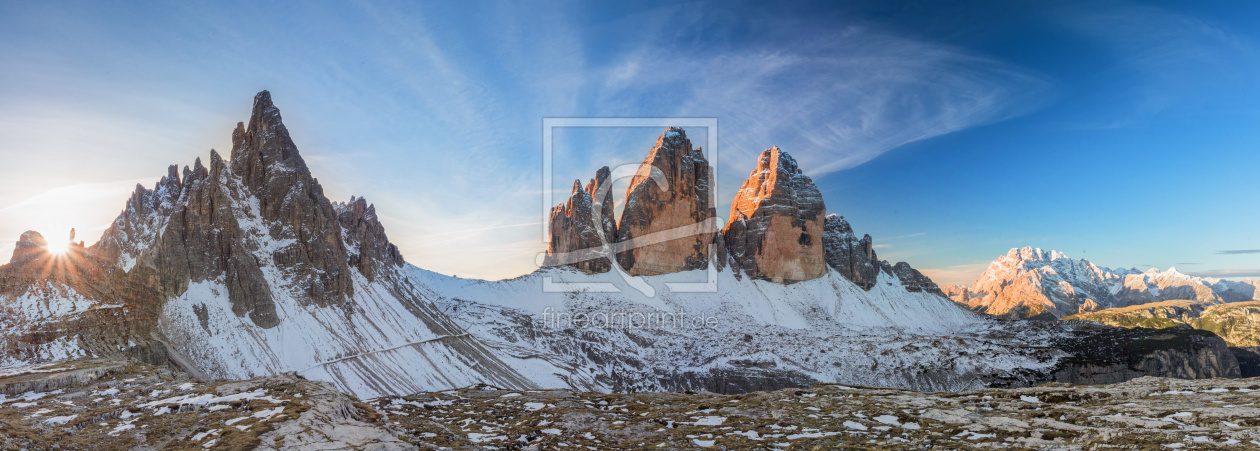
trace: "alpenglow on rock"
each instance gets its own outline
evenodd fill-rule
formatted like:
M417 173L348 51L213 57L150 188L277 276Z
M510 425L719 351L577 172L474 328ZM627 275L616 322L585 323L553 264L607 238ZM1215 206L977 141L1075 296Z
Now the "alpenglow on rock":
M616 255L619 263L631 275L657 275L706 268L710 260L710 250L716 230L716 216L712 169L701 148L693 148L683 129L672 126L660 136L632 179L626 194L626 204L618 224L617 239L629 249Z
M757 166L743 184L732 204L729 222L723 232L727 249L738 268L751 277L786 283L791 283L818 278L825 273L823 230L826 209L821 194L811 179L802 172L793 158L776 146L761 152Z
M615 220L613 216L611 193L607 186L610 171L608 167L602 167L584 191L579 181L575 180L568 201L551 209L548 224L550 238L544 266L567 265L588 273L603 273L611 270L610 246L615 240ZM596 204L593 199L602 186L604 201ZM597 225L596 213L600 214L597 222L603 225Z
M972 287L964 290L960 287L951 288L952 298L975 311L1011 318L1055 319L1074 314L1103 309L1124 307L1171 300L1190 300L1205 304L1260 300L1260 294L1252 286L1242 282L1196 277L1180 273L1174 267L1164 271L1154 268L1146 270L1100 267L1084 259L1073 259L1058 251L1027 247L1011 250L991 264Z

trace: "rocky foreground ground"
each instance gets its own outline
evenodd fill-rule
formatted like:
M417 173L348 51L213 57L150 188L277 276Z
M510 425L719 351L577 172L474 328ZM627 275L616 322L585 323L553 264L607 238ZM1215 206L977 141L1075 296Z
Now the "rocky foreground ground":
M165 368L114 360L82 360L0 372L0 449L570 449L929 449L1254 449L1260 446L1260 379L1188 380L1145 378L1108 386L1047 385L1034 388L935 393L829 385L738 395L698 393L599 394L556 390L522 391L481 387L361 401L332 389L330 385L289 375L230 382L201 383Z

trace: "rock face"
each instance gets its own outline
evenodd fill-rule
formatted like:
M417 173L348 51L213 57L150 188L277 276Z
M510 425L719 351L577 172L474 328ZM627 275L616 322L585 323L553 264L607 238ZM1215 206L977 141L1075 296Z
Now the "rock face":
M925 292L937 294L942 294L942 292L935 282L905 262L899 262L893 266L893 273L901 281L908 291L913 292Z
M16 244L15 249L11 257L10 263L33 258L45 252L47 247L47 242L39 232L33 231L27 231L22 234Z
M1222 339L1212 333L1183 327L1168 329L1129 329L1106 327L1082 327L1073 336L1062 341L1057 345L1073 355L1060 361L1053 373L1053 381L1082 385L1112 384L1144 376L1170 377L1186 379L1215 378L1236 378L1242 376L1238 360Z
M614 209L615 205L612 195L612 183L610 179L611 171L607 165L597 170L596 175L586 186L585 191L591 196L593 204L592 213L599 213L596 222L599 224L605 243L615 243L617 239L617 220Z
M785 283L793 283L820 277L826 272L823 236L825 207L821 194L810 178L802 173L794 159L776 146L762 152L757 166L743 184L732 204L729 222L723 232L726 245L735 266L751 277Z
M348 260L350 266L356 268L370 281L374 281L376 277L391 268L401 267L405 262L397 246L389 242L383 226L378 220L374 205L368 204L364 198L352 196L348 203L332 203L333 207L337 214L337 220L345 234L345 243L350 254Z
M954 289L952 299L976 311L1009 318L1030 318L1051 320L1078 313L1173 300L1191 300L1205 304L1259 300L1254 285L1242 282L1202 278L1182 274L1174 268L1164 271L1153 269L1142 272L1135 269L1112 269L1098 266L1084 259L1075 260L1058 251L1044 251L1036 248L1026 247L1021 249L1013 249L993 262L969 290Z
M597 225L594 215L603 206L595 207L591 191L595 190L595 180L592 180L588 190L583 190L579 181L574 182L570 198L566 203L552 208L549 220L550 239L544 266L568 265L588 273L603 273L611 270L611 261L607 258L608 252L606 244L612 242L609 235L600 235L606 230ZM601 170L606 174L607 167Z
M827 264L853 283L864 289L869 290L875 283L880 267L880 261L875 253L870 235L864 235L862 239L857 239L850 225L842 216L831 214L825 218L823 241L825 249L825 256Z
M712 169L700 148L694 148L681 128L671 127L660 136L632 179L626 194L626 204L619 222L616 234L620 244L629 249L617 255L618 263L632 275L654 275L706 268L710 260L710 249L716 229L716 216Z

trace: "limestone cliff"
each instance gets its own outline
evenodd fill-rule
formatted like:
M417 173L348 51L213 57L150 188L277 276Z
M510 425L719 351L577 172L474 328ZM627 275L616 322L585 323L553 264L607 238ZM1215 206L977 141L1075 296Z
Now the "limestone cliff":
M751 277L785 283L793 283L821 277L825 272L823 232L826 209L821 194L811 179L802 172L794 159L776 146L761 152L757 166L743 184L732 204L729 221L723 232L727 249L737 268Z

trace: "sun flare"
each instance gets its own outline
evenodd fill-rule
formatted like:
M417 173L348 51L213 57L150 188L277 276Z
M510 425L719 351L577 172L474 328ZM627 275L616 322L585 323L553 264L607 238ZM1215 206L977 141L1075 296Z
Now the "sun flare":
M69 247L69 242L60 242L55 240L47 242L46 248L49 253L56 255L61 255L65 254Z

